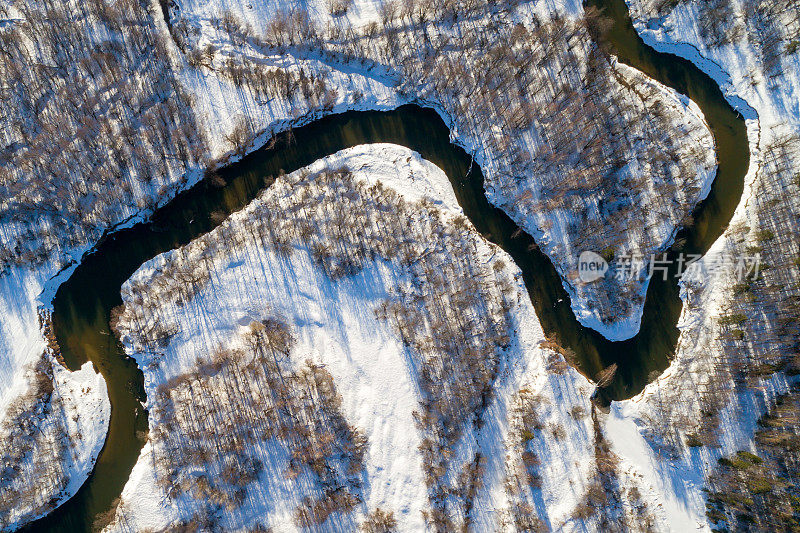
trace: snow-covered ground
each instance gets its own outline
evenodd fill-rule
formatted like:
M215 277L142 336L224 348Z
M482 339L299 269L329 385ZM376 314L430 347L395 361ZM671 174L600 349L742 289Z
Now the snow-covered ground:
M392 511L402 532L426 529L421 512L429 508L423 464L418 448L424 434L413 415L421 400L419 371L398 333L373 312L406 276L391 260L367 261L357 273L332 280L304 246L291 243L291 254L277 252L270 245L244 237L272 197L286 195L300 175L313 179L320 171L348 167L357 180L397 192L409 203L427 198L452 224L461 212L445 174L413 152L394 145L365 145L339 152L278 181L245 209L232 215L220 228L182 248L160 256L142 266L123 289L127 310L120 327L126 348L144 369L150 410L164 386L193 371L197 361L221 346L237 346L254 322L277 316L289 326L297 341L292 357L297 365L307 357L330 372L342 400L342 415L368 438L360 496L365 500L350 516L338 516L323 524L334 529L352 527L374 508ZM516 266L504 252L474 235L479 258L497 266L502 277L512 281L511 345L504 351L491 400L477 427L467 424L453 451L452 472L478 454L482 457L482 482L474 492L469 518L475 528L491 531L514 522L511 511L520 509L552 530L602 530L603 519L624 519L633 529L651 527L659 531L709 530L702 491L706 474L719 457L748 446L763 405L751 394L741 394L720 405L720 447L689 447L684 444L706 404L708 357L716 331L711 319L722 312L721 290L730 280L710 277L709 286L692 285L693 304L685 310L680 323L683 332L677 358L668 371L636 398L613 403L608 414L591 407L592 384L570 368L556 369L560 356L549 350ZM125 489L113 529L130 531L160 527L196 516L197 502L171 499L161 488L158 457L152 442L146 446ZM312 488L274 477L285 468L285 458L264 442L256 446L268 472L248 486L244 505L214 515L222 527L242 527L259 519L279 530L295 530L291 509ZM599 437L588 414L594 412L604 439L611 444L618 504L586 518L576 510L596 485ZM174 295L158 302L157 295L174 282L172 270L199 263L212 274L189 296ZM171 331L167 346L148 346L146 331ZM786 386L778 375L765 383L763 394L772 397ZM532 411L519 410L520 397L532 398ZM705 261L722 252L723 238L710 251ZM539 481L525 481L524 463ZM164 434L151 416L151 434ZM431 243L419 243L428 252L437 247L434 236ZM220 238L233 243L218 251ZM316 208L326 210L324 195Z
M751 447L757 421L771 401L788 386L780 373L762 382L757 388L734 391L729 375L719 378L719 365L731 360L720 352L718 317L729 312L733 280L725 276L712 276L695 282L682 281L683 310L679 323L681 334L675 358L663 375L634 398L613 404L604 424L616 452L627 459L628 474L646 480L649 491L663 495L661 511L669 516L671 529L678 531L698 529L709 530L703 492L707 476L719 458ZM727 231L714 244L702 260L709 265L736 250L743 228L759 228L754 195L764 166L764 148L781 135L800 132L800 54L782 54L783 75L772 81L764 75L755 36L747 32L734 43L719 47L704 43L699 30L698 2L681 2L666 16L655 17L648 1L628 0L635 26L647 43L657 49L688 58L718 82L731 105L745 117L751 154L744 192ZM686 447L684 443L704 422L704 411L713 411L720 421L715 433L718 446ZM733 6L740 11L742 3L734 0Z
M25 370L47 347L39 328L38 315L40 308L49 308L59 284L68 278L77 261L94 243L88 242L78 246L68 247L41 264L34 266L15 266L0 274L0 419L5 416L6 407L29 387L25 377ZM252 124L252 131L263 132L250 146L251 151L265 143L273 134L311 121L323 114L321 108L312 109L301 102L274 101L257 103L244 91L240 91L229 82L187 66L175 53L182 82L195 97L196 113L203 119L200 127L209 137L207 158L214 159L232 155L232 146L226 139L237 119L247 115ZM347 73L331 72L329 82L338 92L336 104L323 112L331 113L354 109L390 109L402 104L382 82ZM158 205L168 201L178 190L191 186L202 177L202 169L193 168L184 175L173 173L161 176L148 186L137 185L134 190L134 205L119 206L115 211L117 228L130 226L146 218L155 206L140 210L135 202L161 195ZM108 426L99 419L100 426L95 431L86 433L78 453L101 449ZM13 241L21 231L13 221L2 224L2 241ZM93 460L75 463L75 479L87 477L93 465ZM160 32L169 39L167 29L163 21L155 20ZM352 96L357 93L366 95L362 102L355 104ZM85 414L93 412L93 404L87 403L80 411ZM80 485L72 482L66 490L74 492ZM158 2L154 0L151 7L158 14ZM300 66L285 65L287 69L296 71ZM91 37L102 41L102 31ZM76 397L77 402L89 401L84 397ZM321 70L311 66L305 66L309 70ZM105 386L98 391L105 395ZM58 496L59 503L67 498Z
M128 308L120 323L126 349L144 369L149 409L162 386L194 367L196 360L245 331L249 323L274 316L289 325L297 343L292 359L309 358L329 371L343 400L342 409L347 421L363 431L368 441L362 495L364 501L350 521L377 507L394 512L401 531L425 530L422 513L429 505L419 446L422 437L412 413L420 407L420 378L408 348L389 324L376 318L374 310L407 275L385 260L368 261L360 272L333 282L301 245L287 256L243 238L239 245L209 258L210 277L190 300L177 305L152 301L144 288L170 282L162 280L174 257L194 263L220 232L219 228L182 249L170 252L143 265L125 285L124 300ZM536 431L536 450L542 458L540 499L535 512L554 528L565 524L582 496L592 465L592 427L588 417L576 421L568 414L577 407L588 413L592 385L571 368L558 375L545 369L553 353L541 346L544 337L517 268L505 253L473 233L478 255L511 282L512 345L505 351L492 402L483 416L485 423L478 431L465 421L465 432L455 447L455 466L468 461L479 451L486 459L485 490L479 490L471 515L480 528L496 529L498 514L509 504L504 482L509 403L522 388L537 396L536 413L547 429ZM392 145L365 145L346 150L320 160L303 171L313 176L321 170L346 167L367 184L381 183L410 203L427 198L450 221L462 215L448 180L442 171L406 148ZM189 519L196 510L190 502L170 500L160 487L152 443L147 444L125 488L114 529L161 528L180 519ZM295 487L291 481L273 479L285 466L284 459L260 445L268 472L247 488L247 498L240 508L220 513L222 527L240 527L259 518L279 531L295 529L290 518L291 504L314 487ZM271 195L279 195L295 177L291 175L278 181L250 205L224 222L228 241L246 233L251 220ZM142 330L150 330L155 320L174 333L165 349L144 348ZM420 246L436 248L436 236ZM554 426L562 427L557 438L549 432ZM340 517L328 527L343 527ZM156 309L140 311L147 302Z
M330 98L329 102L305 101L297 96L291 104L278 98L263 99L210 69L191 67L171 40L167 44L178 80L193 95L192 104L202 131L207 135L207 159L223 158L234 152L229 136L243 120L250 134L260 133L246 149L254 149L268 140L275 132L310 121L322 115L352 109L388 109L415 99L414 94L399 94L396 77L381 67L329 61L321 55L297 57L289 53L281 56L246 47L233 50L239 59L324 78ZM60 259L49 261L34 268L14 267L0 278L0 414L26 387L23 369L47 348L38 325L38 306L48 307L59 283L67 277L69 270L57 274L68 258L79 259L92 242L67 249ZM202 2L177 2L181 15L200 24L203 42L231 52L229 38L210 26L209 19L230 10L255 27L267 23L284 3ZM551 439L541 447L554 450L553 457L569 457L588 447L589 437L576 437L584 431L570 423L566 413L575 404L585 404L589 386L570 371L567 378L545 378L541 385L553 399L552 418L563 419L569 436L562 447ZM580 496L579 489L565 489L565 479L586 477L569 473L587 468L581 463L553 473L545 482L548 521L555 525L564 523L566 514ZM183 175L169 173L150 187L136 188L133 203L120 210L119 219L112 221L128 225L147 216L149 209L137 209L135 202L156 194L163 185L173 185L160 199L163 204L179 190L196 182L202 175L198 167ZM619 65L620 75L637 78L637 83L656 89L660 100L689 122L701 125L701 133L691 141L711 153L709 137L697 107L640 74ZM378 2L357 0L344 18L331 16L325 1L304 3L317 24L335 23L359 27L381 18ZM578 319L600 330L611 339L632 336L638 328L640 308L615 325L602 324L579 296L572 299ZM85 442L79 453L87 459L75 462L73 480L87 477L96 451L101 447L108 419L101 416L92 418L93 429L84 433ZM546 235L522 216L517 221L544 243L563 243L558 227L570 223L569 212L560 219L553 219ZM344 399L354 423L377 424L373 418L408 415L400 409L374 409L377 413L365 414L352 407L356 399ZM455 128L454 140L476 154L476 160L491 171L490 158L481 152L479 139ZM540 334L524 290L520 306L525 308L525 345L536 346ZM539 361L534 364L517 362L516 376L525 376L537 383L544 378L531 378L542 365L538 348L533 355L518 355L519 361ZM535 11L563 10L573 18L582 12L579 2L566 5L537 2L530 8ZM713 172L713 160L697 173L702 196L707 192ZM563 250L550 253L566 277L568 260L576 254ZM77 398L75 402L85 402L79 412L90 414L101 399ZM668 224L659 230L660 241L667 244L675 229ZM426 102L435 106L450 126L457 124L438 101ZM355 391L364 391L367 379L351 377ZM503 413L508 395L498 394L499 404L490 409ZM133 480L146 478L146 472L138 465ZM501 384L511 390L518 386L507 384L526 381L520 377ZM14 237L16 229L4 221L3 231ZM166 38L167 26L156 18L160 33ZM499 440L481 435L477 440L496 444ZM785 98L785 106L796 108L796 99ZM387 497L388 492L376 492L375 503ZM489 197L502 204L499 194L489 190ZM158 2L151 1L151 11L158 13ZM566 283L568 290L577 296L574 285ZM564 403L563 396L571 396L573 404ZM76 490L79 485L71 483L67 492ZM104 395L104 387L96 387L97 394ZM564 388L583 392L565 393ZM579 388L572 381L584 383Z
M69 483L58 496L51 509L56 507L70 498L85 482L104 444L111 413L111 409L104 379L94 369L91 363L85 363L78 372L71 372L58 365L54 365L56 395L63 403L63 414L69 435L75 444L69 452L69 459L66 464L69 478Z
M13 460L14 473L8 478L4 475L4 485L0 492L2 507L0 514L0 530L13 530L26 523L43 516L68 499L82 486L92 469L104 442L110 416L110 406L103 378L87 362L79 371L71 372L51 360L53 377L53 392L47 395L47 406L41 406L36 394L20 407L23 411L12 420L17 423L9 428L9 420L4 421L4 427L0 428L0 436L13 448L4 450L5 458ZM22 439L16 439L10 434L19 434L33 427ZM23 446L30 451L21 456Z
M468 99L432 88L438 81L424 71L435 67L420 63L412 76L397 63L415 59L422 34L437 34L437 39L456 41L460 33L482 24L492 26L499 22L484 14L463 28L433 21L424 27L412 16L397 14L400 19L388 24L411 39L411 48L387 59L377 50L385 45L379 36L370 41L371 25L387 25L382 2L356 1L343 16L331 16L327 1L307 2L289 5L282 2L244 3L234 0L203 2L179 0L172 11L178 39L188 50L213 50L215 72L207 69L184 69L182 78L195 96L196 106L217 143L215 150L230 148L223 139L241 117L247 117L251 131L266 132L254 144L260 144L304 111L302 107L289 110L282 99L264 100L252 91L243 91L221 73L228 59L252 61L262 68L300 69L321 76L336 93L327 112L348 109L384 109L412 101L434 107L452 130L453 141L472 153L486 175L487 197L534 237L559 271L578 320L613 340L629 339L638 332L647 282L635 282L633 287L622 287L611 274L604 283L582 283L577 277L577 259L590 241L598 253L612 248L618 257L639 254L645 257L670 245L683 217L674 213L689 210L707 195L716 170L712 138L700 109L688 99L611 57L610 90L618 101L633 107L619 114L630 120L624 165L611 179L621 183L630 180L643 184L621 190L639 195L631 201L632 213L619 230L601 206L610 199L584 192L576 203L556 199L561 193L547 191L581 164L577 162L540 172L511 161L521 155L542 159L537 149L556 141L556 124L510 132L502 106L486 117L478 95ZM583 9L579 3L527 2L510 11L508 17L530 28L549 24L557 15L567 28L582 28ZM279 19L292 28L291 17L306 16L319 44L267 46ZM567 65L544 67L540 74L566 68L574 70L565 84L585 74L588 52L580 44L571 49ZM672 145L647 137L651 133L640 125L653 122L655 107L670 127L655 126L657 131L680 130L669 137ZM450 61L466 61L474 50L467 49L449 58L446 46L424 53L445 58L442 70L446 72ZM544 89L525 93L526 105L556 108ZM332 28L367 46L353 53L344 38L330 39L325 32ZM664 173L653 153L662 152L682 163ZM220 28L226 16L234 23L231 33ZM303 123L319 115L316 109L298 120ZM593 242L599 233L613 234L602 242ZM587 227L587 217L593 228L582 234L574 228ZM466 86L472 92L488 92L485 87ZM186 63L184 55L176 54L176 61ZM674 192L665 192L672 183L678 186Z
M104 380L89 361L78 372L71 372L61 366L49 350L42 333L39 311L43 296L48 304L57 284L48 281L48 265L35 271L19 266L0 277L0 426L8 431L0 431L0 441L13 449L6 448L7 453L17 453L11 434L21 432L21 424L35 428L31 436L36 450L14 465L18 470L11 480L5 478L0 491L0 501L8 498L4 503L14 502L10 513L0 517L0 529L14 529L45 514L71 497L86 480L105 441L110 415L110 406ZM14 416L15 406L34 404L36 400L27 396L36 381L29 369L43 356L52 363L54 393L52 402L59 403L59 408L30 420L17 420ZM61 443L66 451L62 457L63 464L46 474L50 460L41 441ZM13 498L14 490L27 496Z

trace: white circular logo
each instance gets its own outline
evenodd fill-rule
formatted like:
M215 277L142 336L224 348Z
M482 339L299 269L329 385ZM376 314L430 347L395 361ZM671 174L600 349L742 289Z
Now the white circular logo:
M603 278L609 267L607 262L603 257L596 253L591 251L583 251L578 258L578 271L579 277L583 282L588 283L593 282L599 279Z

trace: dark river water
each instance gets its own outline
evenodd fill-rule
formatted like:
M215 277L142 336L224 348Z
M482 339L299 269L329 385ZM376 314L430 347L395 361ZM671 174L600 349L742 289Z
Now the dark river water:
M545 332L576 352L580 371L591 377L608 365L617 362L619 369L614 380L601 394L603 400L627 398L635 394L667 366L679 334L675 326L681 309L676 280L654 279L648 291L640 334L625 342L611 342L575 321L568 297L550 260L536 249L531 238L524 233L512 238L517 227L503 212L488 204L483 191L483 175L467 153L450 143L448 127L434 111L409 105L390 112L351 112L321 119L277 138L274 148L258 150L241 161L219 171L228 184L221 189L203 182L178 196L146 222L110 235L88 254L55 295L53 316L55 331L68 367L75 369L90 359L107 381L112 408L111 423L106 443L90 478L72 499L46 517L29 526L28 530L76 532L96 529L119 496L144 443L147 430L147 415L140 402L144 401L143 376L131 358L127 358L108 327L109 311L121 303L120 286L141 264L160 253L186 244L215 227L210 215L213 211L234 212L246 206L281 170L292 171L339 150L364 143L385 142L408 146L444 170L450 179L463 210L481 233L507 251L523 272L525 283ZM658 53L645 46L634 32L622 0L595 0L617 23L606 38L620 59L693 99L702 108L718 146L719 171L708 199L698 206L693 227L680 232L671 252L704 253L726 226L740 198L748 162L748 147L744 122L726 102L716 84L689 62L671 55Z

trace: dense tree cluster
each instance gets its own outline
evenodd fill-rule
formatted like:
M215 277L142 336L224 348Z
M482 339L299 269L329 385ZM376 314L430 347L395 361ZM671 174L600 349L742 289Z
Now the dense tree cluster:
M330 111L338 98L338 92L327 85L327 71L315 71L302 65L302 61L292 61L291 56L285 55L275 64L269 61L253 61L248 57L241 57L242 48L248 45L258 46L259 42L255 37L253 29L242 22L228 11L222 17L211 21L213 27L228 36L233 49L219 49L211 45L200 47L190 45L199 35L190 31L184 21L179 19L175 27L188 29L179 32L173 31L180 48L186 51L186 58L193 67L211 69L219 76L230 81L239 89L245 91L261 104L276 100L291 109L295 118L310 110ZM281 11L274 25L282 25L285 16L291 27L298 24L302 36L309 38L303 29L309 23L300 9L290 16ZM282 30L275 29L277 36Z
M718 340L732 359L730 369L736 381L757 385L759 380L781 370L794 374L800 373L800 288L798 281L800 268L800 229L796 226L800 216L800 172L800 137L793 134L776 137L763 151L763 167L755 184L751 201L753 216L747 223L733 227L734 255L740 257L759 256L758 275L735 279L729 288L729 301L724 314L719 317Z
M655 519L635 484L623 487L618 470L619 458L613 451L610 444L605 438L599 421L596 407L593 404L591 414L594 430L594 463L591 476L587 482L585 496L573 511L572 519L595 521L600 531L655 531Z
M15 264L37 265L72 247L95 241L104 230L140 209L152 207L191 165L204 165L205 143L184 88L175 79L164 38L154 19L162 14L149 11L154 4L139 0L96 0L63 2L14 0L0 5L0 133L0 221L4 229L0 241L0 272Z
M71 462L69 458L71 443L65 419L68 414L66 407L54 388L53 361L49 355L44 354L29 368L24 377L28 387L25 393L13 399L6 409L0 428L0 441L2 445L0 452L0 529L6 529L10 524L25 520L25 516L36 517L52 509L70 481L68 469Z
M328 372L309 360L300 365L295 362L305 358L294 349L294 339L287 325L276 318L250 323L248 332L234 343L238 348L222 349L210 354L198 354L196 366L189 371L172 377L160 385L150 403L151 439L158 483L169 499L176 502L190 500L189 525L214 531L223 512L238 508L246 501L248 487L266 475L306 480L301 502L294 511L296 525L306 528L321 524L334 512L348 513L362 502L360 490L366 440L362 432L348 424L340 410L341 399ZM264 446L282 448L289 462L264 461ZM126 507L124 501L116 517L124 524Z
M392 511L386 511L380 508L377 508L369 514L361 526L361 531L364 533L393 533L396 529L397 522Z
M536 532L563 529L566 524L552 523L549 518L540 516L541 509L541 475L540 470L542 463L536 448L553 451L547 441L564 439L566 432L562 426L544 424L539 413L548 407L548 400L525 386L513 398L509 415L509 430L506 440L505 489L509 505L497 514L498 526L501 531L517 531ZM593 458L580 501L566 520L594 523L599 531L651 531L656 521L635 485L627 484L623 486L617 470L619 459L606 441L594 405L589 413L582 405L574 405L569 414L578 424L591 415L594 437Z
M707 493L707 514L715 529L721 531L787 532L800 530L800 486L797 479L797 472L800 465L800 396L796 387L792 391L780 397L771 411L760 419L755 436L755 447L753 451L742 450L735 454L721 459L714 473L709 477Z
M744 258L758 265L758 272L742 276L733 268L709 275L721 281L725 290L721 308L711 324L683 334L679 350L692 349L691 353L701 354L702 373L689 379L690 393L683 387L660 391L656 399L656 413L649 422L666 454L675 454L684 446L718 445L721 437L720 413L740 393L756 390L776 375L794 376L800 373L800 234L797 223L800 217L800 181L797 171L800 166L800 139L794 134L777 135L763 150L763 162L748 200L749 219L731 224L720 260L724 262ZM702 306L705 287L690 279L687 283L687 307L692 310ZM758 393L760 408L767 408L771 399ZM710 260L708 268L714 269L714 262Z
M512 401L509 417L509 430L506 440L507 454L506 458L505 489L510 505L498 514L498 526L501 531L515 531L542 532L547 530L545 522L538 515L531 493L541 487L541 476L539 472L541 461L535 450L534 443L538 432L545 431L545 426L539 419L536 409L547 400L526 388L522 388Z
M718 318L715 340L724 356L713 363L712 377L705 388L705 413L698 429L699 442L713 444L718 436L716 413L725 402L729 391L755 388L778 372L791 376L800 373L800 246L800 229L796 226L800 216L800 184L796 169L800 168L800 139L794 135L785 135L777 138L764 149L763 168L754 187L751 202L753 214L748 223L732 227L733 246L729 253L735 257L760 256L758 277L734 278L729 284L725 308Z

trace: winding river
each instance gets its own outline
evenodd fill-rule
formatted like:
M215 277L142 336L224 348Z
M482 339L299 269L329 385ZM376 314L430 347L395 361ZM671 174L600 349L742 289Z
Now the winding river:
M142 263L158 254L183 245L214 228L210 212L230 213L246 206L281 169L289 172L342 149L364 143L385 142L408 146L444 170L450 179L462 208L478 230L509 253L523 272L524 280L545 332L576 352L580 370L590 377L614 362L620 367L613 382L601 392L604 400L630 398L667 366L679 336L676 326L681 307L676 280L654 279L649 286L640 333L628 341L610 342L597 333L578 324L571 310L569 298L551 262L524 232L514 238L517 227L502 211L488 204L483 189L483 175L465 151L450 143L448 127L434 111L409 105L390 112L352 112L324 118L286 134L278 135L274 147L260 149L220 172L228 184L220 189L203 182L183 193L153 215L151 221L115 233L102 240L59 289L54 300L54 328L68 367L74 370L89 359L106 379L112 407L110 431L93 473L76 496L48 516L28 526L26 530L75 532L89 531L103 524L128 478L147 436L147 415L143 408L143 375L131 358L127 358L107 325L111 308L121 303L120 286ZM693 227L681 231L669 253L704 253L726 227L741 196L749 155L744 122L725 100L717 85L689 61L649 49L634 32L623 0L590 0L614 19L615 25L606 38L620 59L691 98L702 108L717 143L719 170L709 197L696 209Z

